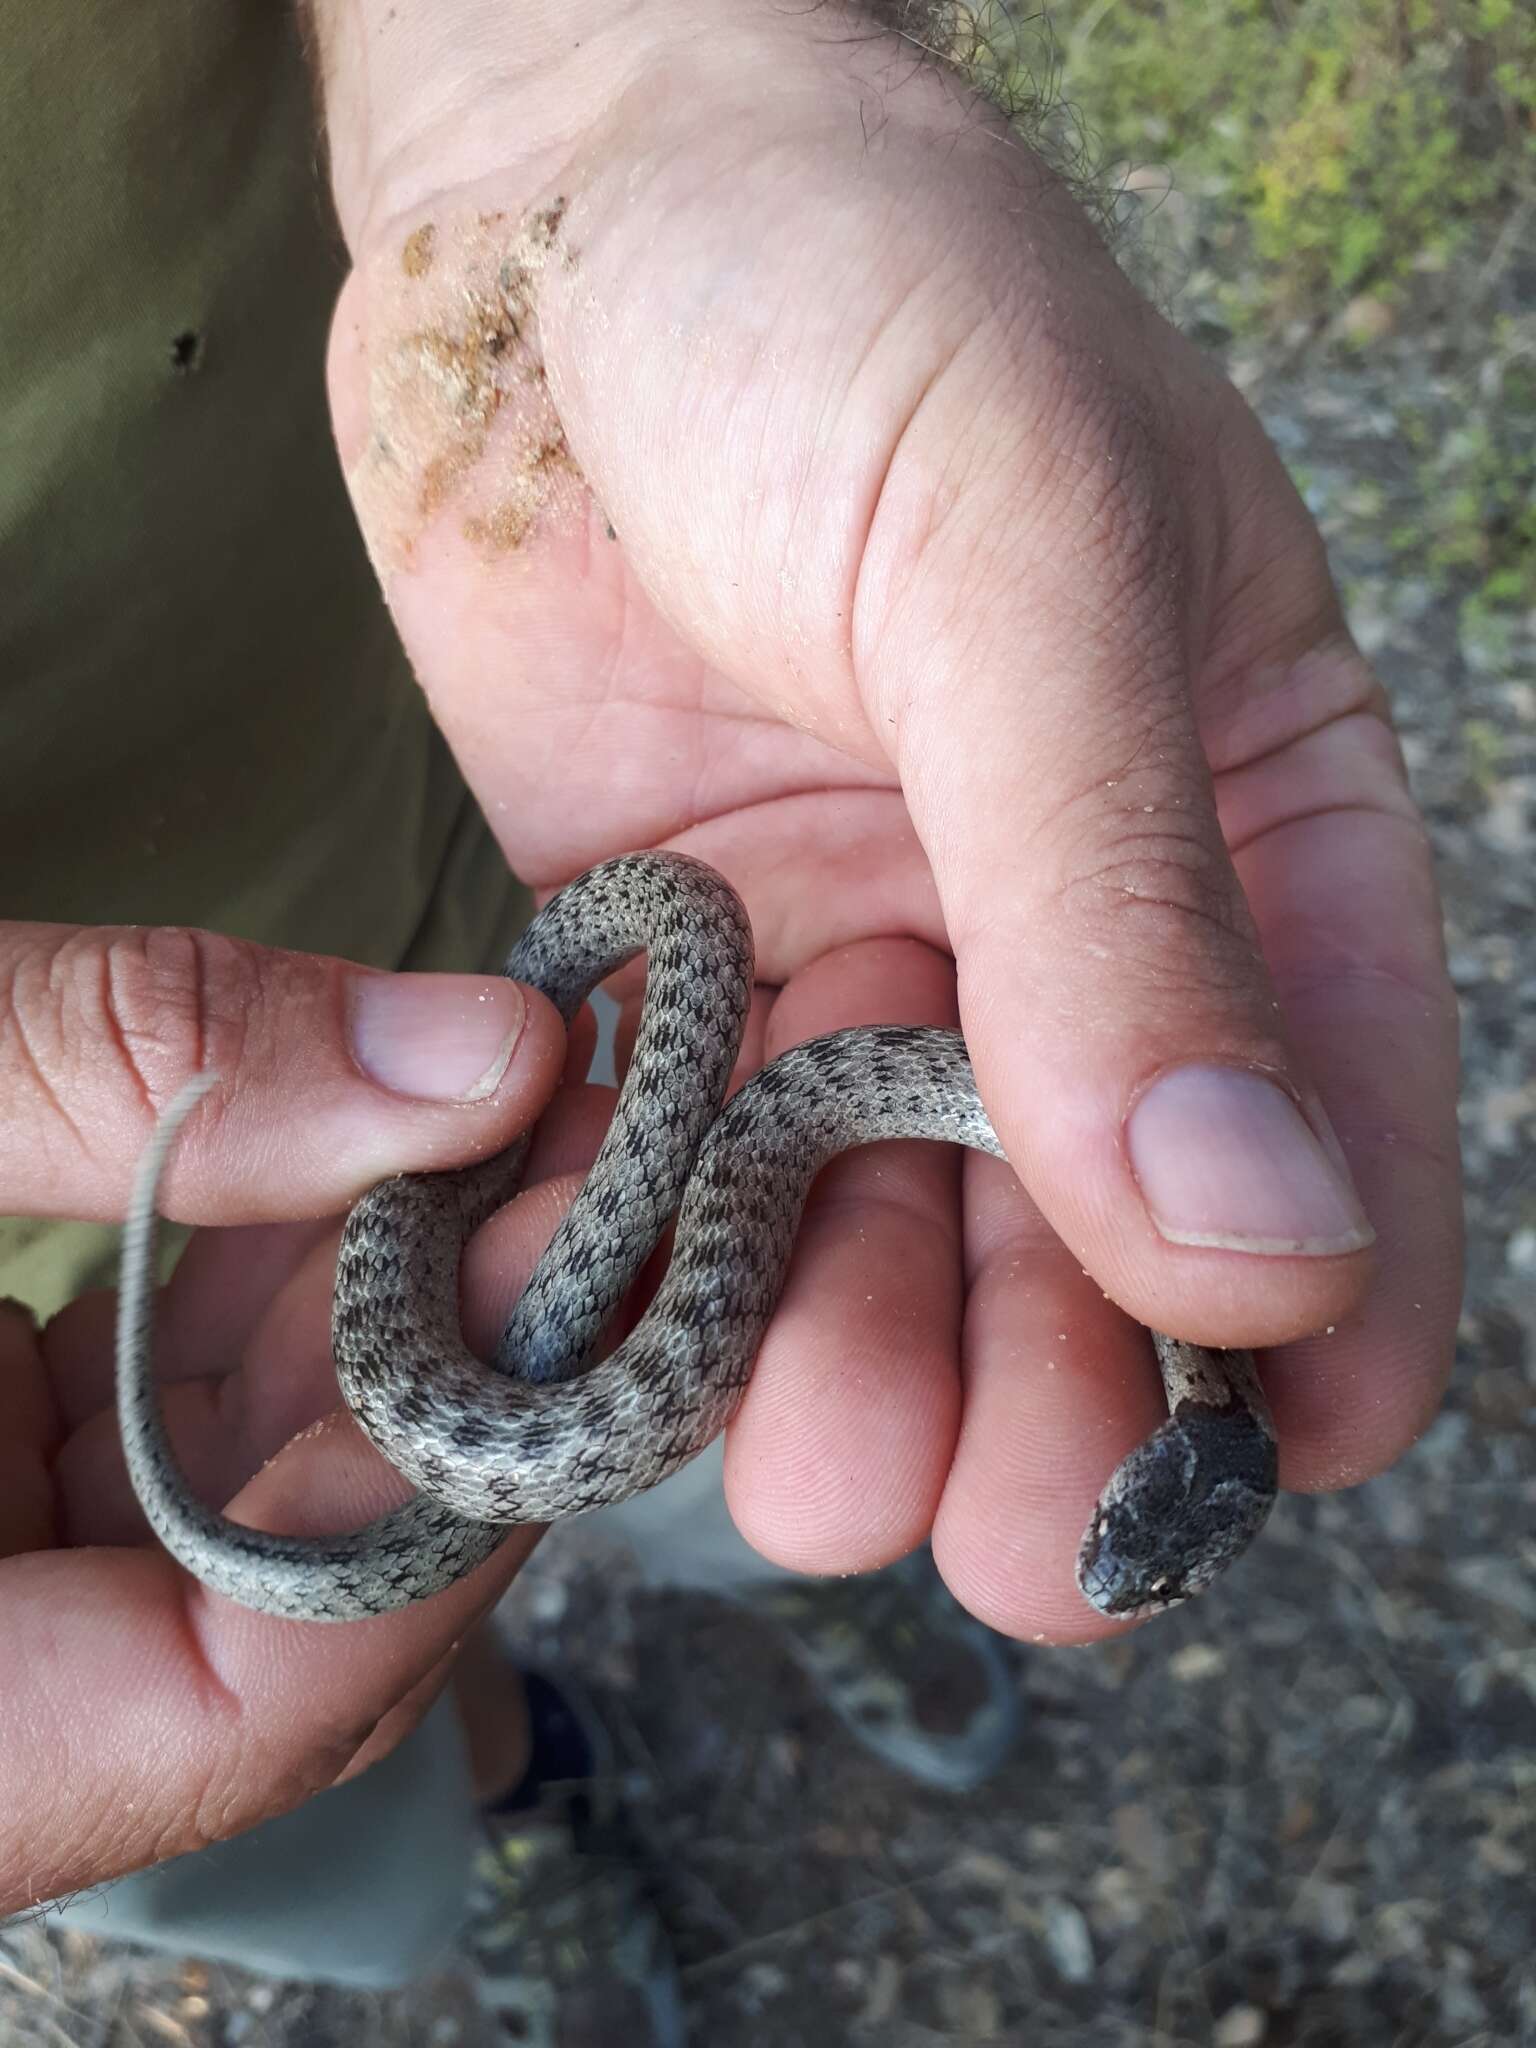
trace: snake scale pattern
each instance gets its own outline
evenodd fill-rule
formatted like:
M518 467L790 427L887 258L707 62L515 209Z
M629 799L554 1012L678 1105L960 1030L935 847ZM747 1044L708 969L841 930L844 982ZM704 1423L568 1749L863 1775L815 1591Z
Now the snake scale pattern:
M751 931L736 893L706 865L674 853L616 858L570 883L530 922L504 971L548 995L569 1023L595 986L640 952L647 956L647 999L614 1121L584 1187L533 1273L488 1368L466 1349L459 1323L459 1261L466 1239L517 1192L530 1140L464 1170L392 1178L353 1207L340 1245L332 1339L343 1396L376 1446L420 1491L403 1507L350 1534L297 1538L251 1530L202 1505L189 1490L163 1432L151 1361L156 1185L180 1124L213 1079L202 1075L167 1111L141 1164L123 1242L117 1357L120 1425L131 1478L155 1534L191 1573L223 1595L272 1615L328 1622L387 1612L436 1593L487 1559L513 1524L556 1520L612 1504L659 1482L705 1447L733 1415L781 1291L804 1203L820 1167L844 1149L885 1139L936 1139L1003 1156L957 1032L884 1026L834 1033L794 1048L761 1070L722 1108L751 997ZM1153 1337L1170 1417L1112 1473L1081 1545L1077 1579L1089 1604L1107 1615L1150 1614L1202 1590L1253 1540L1276 1496L1276 1442L1250 1355ZM675 1213L676 1241L663 1283L640 1322L607 1358L589 1363L606 1327Z

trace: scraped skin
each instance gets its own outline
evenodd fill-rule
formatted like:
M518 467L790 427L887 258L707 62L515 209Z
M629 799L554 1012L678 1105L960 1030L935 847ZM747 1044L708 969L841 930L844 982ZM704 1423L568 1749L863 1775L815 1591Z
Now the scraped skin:
M428 217L402 238L395 270L378 279L376 318L390 339L371 358L368 371L369 434L347 472L360 523L381 578L414 566L417 536L443 512L455 522L460 537L483 557L517 550L541 521L584 513L586 493L546 383L536 310L543 273L559 256L562 200L520 218L501 211L449 214L442 227Z

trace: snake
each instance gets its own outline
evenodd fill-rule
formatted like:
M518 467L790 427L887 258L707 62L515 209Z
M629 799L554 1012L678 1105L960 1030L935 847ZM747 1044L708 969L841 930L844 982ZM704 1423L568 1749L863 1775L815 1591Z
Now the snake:
M617 1503L664 1480L711 1443L736 1413L784 1286L804 1205L821 1167L849 1148L897 1138L944 1142L1005 1158L957 1030L870 1025L812 1038L766 1063L727 1100L754 985L753 935L740 896L716 871L689 855L666 851L623 855L576 877L537 911L512 949L504 973L548 997L569 1025L597 986L640 954L647 973L637 1036L613 1117L592 1167L515 1305L489 1363L469 1351L460 1328L459 1263L466 1240L520 1189L532 1133L466 1168L396 1175L361 1196L344 1222L333 1297L332 1342L341 1397L369 1438L416 1490L409 1500L357 1530L299 1537L249 1528L199 1501L173 1453L163 1421L152 1360L158 1184L181 1125L217 1077L199 1073L162 1114L139 1163L123 1233L115 1365L120 1433L132 1486L157 1539L204 1586L258 1612L299 1621L344 1621L393 1611L441 1592L489 1559L512 1525L555 1522ZM1168 1415L1109 1475L1079 1548L1076 1583L1091 1608L1108 1617L1145 1617L1206 1590L1258 1535L1277 1494L1277 1441L1252 1354L1150 1333ZM651 1302L623 1340L603 1351L620 1306L675 1217L671 1258Z

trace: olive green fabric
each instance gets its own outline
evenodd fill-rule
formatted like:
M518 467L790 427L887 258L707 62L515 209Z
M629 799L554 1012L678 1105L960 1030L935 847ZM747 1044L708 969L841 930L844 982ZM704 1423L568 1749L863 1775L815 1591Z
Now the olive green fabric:
M0 819L0 916L83 922L181 922L386 965L495 966L526 907L412 683L357 537L331 443L323 390L324 337L344 258L327 205L294 21L278 0L86 0L63 8L0 0L0 753L6 776ZM52 1309L100 1259L105 1234L0 1223L0 1290Z

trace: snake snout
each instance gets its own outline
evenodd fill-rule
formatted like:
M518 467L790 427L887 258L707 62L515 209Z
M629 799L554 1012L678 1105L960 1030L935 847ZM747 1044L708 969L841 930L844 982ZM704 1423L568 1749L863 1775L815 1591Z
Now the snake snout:
M1277 1454L1274 1442L1242 1408L1220 1409L1189 1402L1122 1461L1107 1486L1079 1552L1077 1573L1080 1590L1098 1613L1117 1618L1151 1616L1205 1591L1254 1539L1273 1506L1277 1484Z

